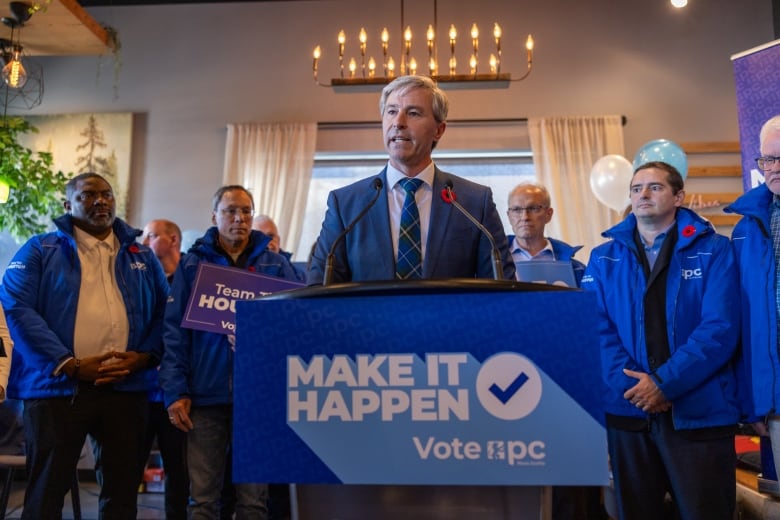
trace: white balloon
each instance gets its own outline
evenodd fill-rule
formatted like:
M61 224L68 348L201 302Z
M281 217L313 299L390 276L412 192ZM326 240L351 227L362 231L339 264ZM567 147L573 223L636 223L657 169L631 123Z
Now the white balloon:
M624 211L630 204L629 192L631 179L633 175L633 168L631 163L621 155L611 154L603 157L596 161L591 170L590 177L590 184L592 192L601 203L614 210L620 212Z

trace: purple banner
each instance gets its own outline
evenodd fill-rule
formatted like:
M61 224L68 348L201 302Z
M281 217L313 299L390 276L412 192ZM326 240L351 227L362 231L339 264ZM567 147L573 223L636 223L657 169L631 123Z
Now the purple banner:
M780 67L780 39L732 56L735 77L739 128L742 158L743 188L746 191L764 182L763 174L757 167L754 159L759 156L759 135L762 125L773 116L780 114L780 91L777 87L776 72Z
M304 287L303 283L260 274L241 269L202 262L199 266L185 314L181 323L182 327L224 334L235 334L235 301L252 300L272 293Z

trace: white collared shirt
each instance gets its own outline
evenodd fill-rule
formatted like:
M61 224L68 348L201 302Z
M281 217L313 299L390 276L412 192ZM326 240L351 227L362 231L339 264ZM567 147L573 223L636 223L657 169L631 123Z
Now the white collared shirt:
M552 261L556 260L552 246L549 240L545 239L545 245L536 255L532 255L525 249L521 246L516 236L512 244L511 254L515 263L522 261L530 261L539 260Z
M115 267L119 244L113 230L105 240L101 240L74 226L74 235L77 245L78 255L81 265L81 279L74 331L74 353L77 358L89 357L112 351L126 351L129 334L129 323L125 305L117 283Z
M398 184L399 180L408 177L388 163L386 170L388 199L389 217L391 228L391 235L393 242L394 257L398 256L398 246L401 215L406 194L405 190ZM430 221L432 198L432 186L435 170L433 161L428 166L414 177L424 182L415 192L415 198L420 218L422 255L424 261Z

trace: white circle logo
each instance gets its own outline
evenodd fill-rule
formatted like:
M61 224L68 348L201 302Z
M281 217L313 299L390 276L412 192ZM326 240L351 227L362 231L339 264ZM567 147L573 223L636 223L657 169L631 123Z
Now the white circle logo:
M526 357L516 353L501 353L490 357L482 365L476 380L476 390L478 398L484 409L493 416L506 420L513 420L522 418L530 414L540 402L542 393L542 384L541 377L537 369Z

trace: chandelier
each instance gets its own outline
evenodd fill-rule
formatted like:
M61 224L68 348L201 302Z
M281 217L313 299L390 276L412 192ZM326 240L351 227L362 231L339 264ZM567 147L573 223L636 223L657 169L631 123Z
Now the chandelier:
M460 48L464 43L458 28L453 23L445 36L448 43L445 52L440 54L438 41L446 39L439 34L437 23L437 6L434 0L434 22L428 25L422 44L413 46L419 40L414 38L411 27L404 24L404 4L401 0L401 25L404 29L398 44L399 54L392 56L390 32L385 26L378 35L377 40L381 46L375 44L376 58L368 52L370 35L363 27L357 35L357 44L352 51L356 54L346 54L348 39L344 29L338 33L334 47L337 51L338 61L338 77L333 77L329 83L322 83L318 77L319 62L324 53L320 45L316 46L313 52L313 78L317 85L339 90L343 87L382 85L387 84L398 76L409 75L427 75L440 84L454 84L484 88L505 88L512 82L526 79L532 70L534 41L530 33L526 40L526 69L521 76L513 79L510 73L502 71L502 60L503 28L496 22L487 46L480 39L480 30L475 22L466 33L465 43L469 55L467 63L461 64L456 57L456 45Z

